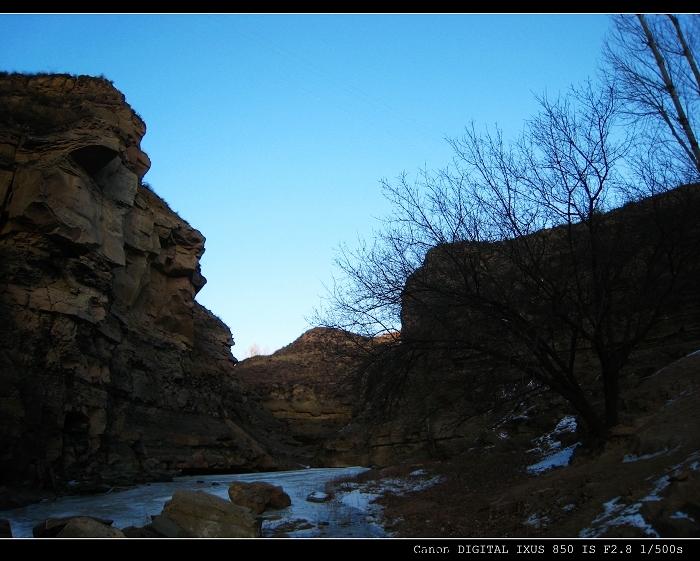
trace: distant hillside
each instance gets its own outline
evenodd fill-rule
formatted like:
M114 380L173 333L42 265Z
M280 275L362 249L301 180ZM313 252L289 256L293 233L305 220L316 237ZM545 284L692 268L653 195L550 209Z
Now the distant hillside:
M269 356L256 356L239 362L233 371L239 380L252 388L261 398L264 405L283 423L290 435L305 445L298 450L302 455L299 461L314 465L323 464L317 457L327 439L343 428L351 419L353 407L353 397L351 389L345 379L353 370L355 362L352 357L354 336L330 329L316 328L306 332L293 342Z

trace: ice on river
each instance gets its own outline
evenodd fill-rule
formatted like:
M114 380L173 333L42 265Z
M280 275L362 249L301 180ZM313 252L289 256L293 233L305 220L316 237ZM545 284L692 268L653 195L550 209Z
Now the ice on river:
M281 485L291 498L292 505L285 509L266 511L262 528L263 536L271 536L276 529L292 537L382 537L387 535L375 521L376 512L367 512L368 500L343 500L342 492L333 500L322 503L307 502L306 498L313 492L324 492L326 483L335 479L353 476L363 472L367 468L356 467L352 468L328 468L281 472L228 475L192 476L177 478L170 482L141 485L118 492L88 496L69 496L24 507L0 512L0 518L9 519L14 537L31 537L33 527L46 519L82 515L111 519L114 527L143 526L150 523L150 516L160 513L166 501L179 489L202 490L228 500L228 487L231 481L263 481L276 485ZM360 494L355 488L353 495Z

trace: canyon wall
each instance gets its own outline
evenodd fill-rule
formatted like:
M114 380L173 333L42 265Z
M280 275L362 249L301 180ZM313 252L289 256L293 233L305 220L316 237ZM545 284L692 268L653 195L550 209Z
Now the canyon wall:
M417 422L405 414L393 415L388 418L378 415L380 404L365 401L368 396L358 390L352 379L365 360L369 340L338 330L326 328L313 328L292 343L268 356L255 356L238 363L234 372L237 378L254 390L266 408L281 422L285 432L296 440L295 456L302 464L317 467L336 467L381 465L397 461L449 456L469 446L482 429L472 430L467 437L464 430L456 432L449 426L449 419L439 416Z
M141 181L151 163L139 146L146 125L108 80L83 76L2 74L0 78L0 450L0 481L38 481L55 485L76 478L96 478L106 482L123 479L168 477L174 470L270 470L278 466L270 453L276 444L265 435L275 435L281 424L233 376L232 338L228 327L193 299L205 283L199 264L205 239Z
M331 467L320 455L323 446L351 421L354 397L348 384L342 384L353 368L353 361L349 356L348 342L352 339L340 331L314 327L290 344L270 355L255 356L238 363L234 372L237 378L252 389L262 400L263 405L279 420L287 434L296 442L295 455L302 464L317 467ZM337 466L355 466L361 462L344 458L337 462Z

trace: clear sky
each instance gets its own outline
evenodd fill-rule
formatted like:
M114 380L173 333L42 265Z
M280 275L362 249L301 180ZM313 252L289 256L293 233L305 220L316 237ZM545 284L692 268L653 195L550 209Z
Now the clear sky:
M235 340L234 355L242 359L253 342L271 352L291 342L310 326L307 321L337 274L333 266L334 249L343 241L355 246L359 237L369 238L387 208L378 181L423 168L437 170L451 163L452 152L445 138L458 136L472 120L480 129L501 127L507 137L515 135L538 108L534 94L553 96L595 74L609 20L602 15L245 15L0 15L0 70L106 75L148 124L142 146L153 162L144 180L207 239L201 268L208 282L196 299L228 323Z

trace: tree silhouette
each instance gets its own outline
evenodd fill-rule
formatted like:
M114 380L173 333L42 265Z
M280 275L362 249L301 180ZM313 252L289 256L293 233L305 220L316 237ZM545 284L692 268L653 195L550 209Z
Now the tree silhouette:
M499 134L479 136L473 126L452 143L456 154L453 167L435 175L425 172L412 184L404 173L395 184L384 181L385 193L394 207L372 245L362 245L358 251L341 250L337 262L345 277L335 285L322 324L371 337L386 334L380 344L371 345L357 377L374 401L387 407L411 393L425 399L425 415L441 407L463 408L468 403L471 412L482 412L500 403L516 403L545 386L559 393L576 409L594 436L603 437L618 423L620 375L631 354L694 281L698 263L698 214L700 203L697 185L664 191L652 174L645 185L631 184L626 162L638 145L615 127L621 104L613 87L597 91L589 84L555 101L540 97L541 110L518 140L507 145ZM603 390L604 409L599 411L590 399L596 390Z
M694 180L700 177L700 148L698 144L698 111L700 104L700 71L698 67L698 56L700 49L700 17L696 14L680 16L670 15L646 15L639 14L613 16L613 27L605 42L604 59L607 64L604 71L609 80L616 88L625 106L629 121L642 129L649 137L647 143L664 157L686 163Z

